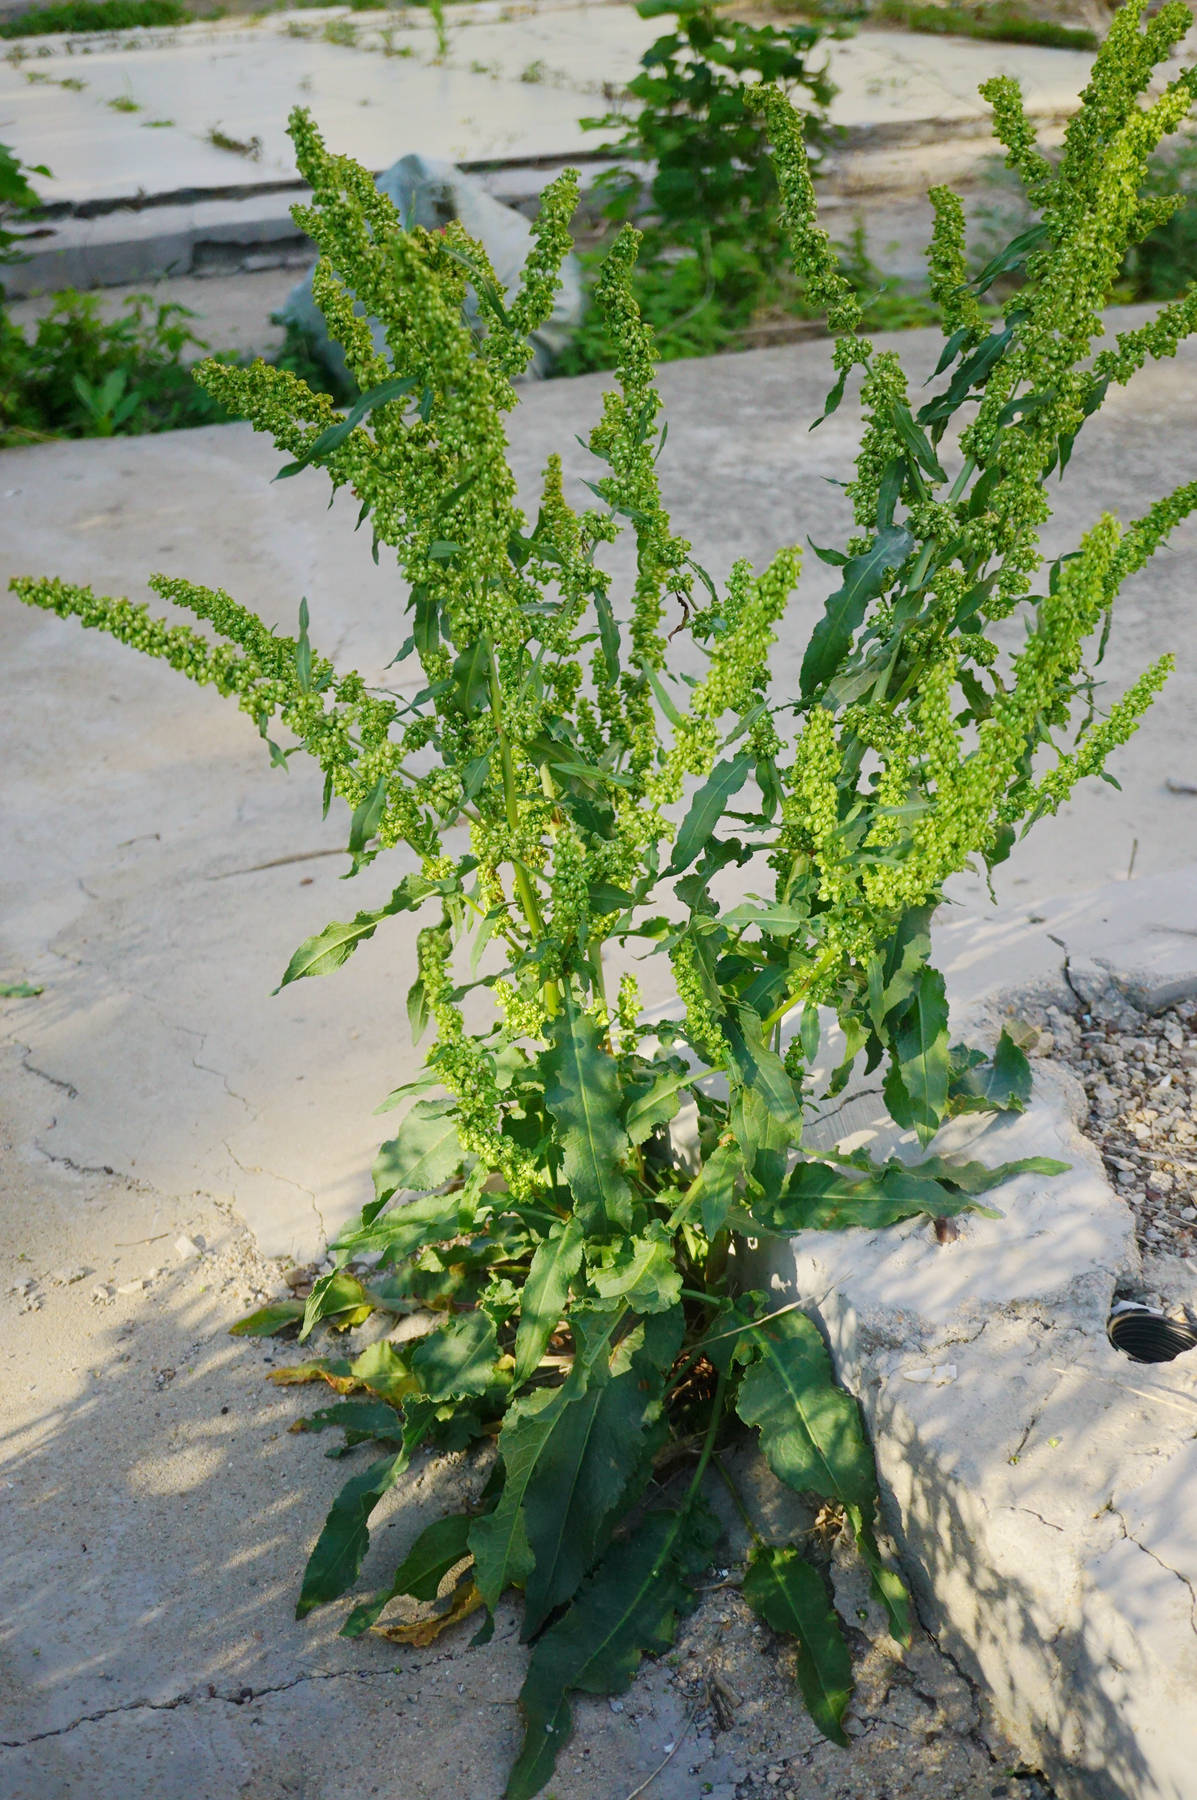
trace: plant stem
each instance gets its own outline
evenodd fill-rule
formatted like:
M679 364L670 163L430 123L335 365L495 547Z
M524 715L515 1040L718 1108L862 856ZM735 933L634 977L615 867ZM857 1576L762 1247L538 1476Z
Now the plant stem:
M515 888L534 943L544 937L545 928L536 893L524 869L514 856L514 845L518 840L520 819L511 746L502 720L502 699L497 662L493 646L488 644L490 701L492 718L499 746L506 816L513 841L512 865ZM560 1009L560 991L556 980L544 982L543 993L546 1008L550 1017L556 1017Z
M693 1502L712 1456L717 1433L722 1417L724 1398L728 1380L728 1372L726 1368L719 1372L715 1391L711 1404L711 1417L705 1435L699 1461L682 1506L678 1511L683 1516L689 1509Z

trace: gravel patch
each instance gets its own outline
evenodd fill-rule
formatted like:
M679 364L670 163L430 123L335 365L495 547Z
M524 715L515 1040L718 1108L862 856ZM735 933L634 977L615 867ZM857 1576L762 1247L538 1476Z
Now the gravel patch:
M1115 990L1109 989L1090 1001L1076 994L1068 1005L1022 1005L1019 1015L1039 1031L1030 1053L1061 1061L1082 1083L1088 1103L1086 1131L1099 1150L1110 1181L1132 1212L1140 1251L1148 1258L1162 1255L1197 1260L1197 1000L1186 1000L1151 1016L1139 1010Z

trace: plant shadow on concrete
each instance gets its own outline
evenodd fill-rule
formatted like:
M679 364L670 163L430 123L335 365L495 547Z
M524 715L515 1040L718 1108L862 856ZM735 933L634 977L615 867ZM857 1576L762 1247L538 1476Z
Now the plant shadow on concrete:
M939 188L928 268L947 343L934 376L947 384L917 408L897 358L861 336L861 308L817 225L802 123L777 88L752 94L768 123L793 257L836 334L828 418L859 367L867 422L849 496L857 531L843 548L812 546L840 580L809 640L795 691L776 692L770 660L800 568L786 546L760 575L740 560L721 594L661 506L653 345L632 295L637 233L617 237L596 289L619 360L589 445L599 469L579 510L566 499L560 457L548 458L535 522L517 506L504 422L569 248L576 176L546 189L522 289L508 296L462 228L408 232L363 169L328 153L306 113L291 128L314 202L294 214L323 250L314 292L362 390L345 417L285 370L203 365L206 389L275 437L288 479L317 463L358 498L376 545L397 551L412 626L394 661L416 660L425 684L414 697L369 689L314 648L307 601L289 638L224 593L161 575L150 584L225 642L59 580L17 579L21 599L109 634L238 699L279 765L304 749L348 808L351 875L401 843L415 859L386 902L301 944L279 985L332 972L392 918L428 907L407 1011L414 1040L436 1027L423 1072L382 1103L404 1113L374 1165L375 1194L304 1301L275 1304L242 1323L248 1335L400 1322L354 1357L323 1354L287 1375L338 1394L317 1423L373 1450L335 1500L302 1580L300 1616L345 1595L369 1551L371 1517L425 1449L499 1448L476 1502L435 1520L341 1631L419 1645L474 1614L484 1644L510 1589L523 1593L525 1738L505 1790L510 1800L541 1792L570 1733L574 1693L622 1693L643 1656L667 1650L713 1555L719 1528L708 1494L739 1424L755 1429L772 1474L846 1523L896 1641L910 1636L907 1594L879 1548L874 1467L856 1403L836 1384L814 1321L740 1281L736 1241L967 1213L1007 1174L1057 1172L1040 1156L993 1168L933 1153L945 1119L1026 1106L1029 1068L1006 1032L989 1052L949 1043L945 981L930 961L929 923L946 881L976 858L990 868L1130 736L1172 664L1165 655L1110 704L1093 675L1116 594L1197 504L1197 483L1183 485L1125 528L1104 513L1036 588L1047 482L1106 393L1197 326L1193 295L1083 366L1124 251L1177 210L1137 192L1150 150L1189 114L1197 75L1188 71L1146 110L1137 97L1192 16L1177 3L1139 32L1140 6L1124 7L1105 43L1058 171L1041 158L1012 80L985 83L997 130L1043 217L968 281L960 200ZM744 1508L753 1542L741 1591L768 1625L794 1638L797 1682L814 1723L839 1745L852 1689L851 1652L820 1564ZM847 1047L829 1091L841 1092L862 1056L918 1161L802 1149L823 1008L835 1012ZM673 1002L646 1016L633 966L646 953L669 959ZM615 598L604 552L625 531L637 551L631 595ZM1028 279L993 330L979 297L1024 261ZM954 479L939 462L950 421L973 405ZM393 1601L434 1602L440 1609L414 1626L383 1619ZM988 636L1017 615L1027 636L1011 655ZM487 325L476 338L461 314L470 285ZM727 870L744 897L721 907L711 885ZM680 635L705 669L685 678L672 643ZM381 353L354 302L387 327Z

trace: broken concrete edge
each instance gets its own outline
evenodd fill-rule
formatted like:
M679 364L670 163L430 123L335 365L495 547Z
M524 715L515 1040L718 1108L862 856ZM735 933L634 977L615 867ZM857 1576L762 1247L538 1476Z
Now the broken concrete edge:
M957 1243L940 1248L924 1219L882 1233L805 1233L759 1260L778 1300L795 1299L821 1325L839 1377L861 1404L876 1454L886 1522L900 1551L922 1622L942 1650L981 1692L1030 1765L1046 1772L1063 1800L1191 1800L1197 1729L1191 1698L1197 1675L1197 1545L1190 1523L1192 1482L1197 1479L1197 1366L1130 1364L1108 1341L1105 1324L1116 1296L1141 1292L1142 1273L1132 1218L1081 1128L1088 1112L1084 1091L1068 1069L1039 1060L1031 1108L1022 1117L949 1125L935 1147L996 1161L1047 1153L1071 1165L1064 1176L1022 1176L986 1195L1006 1216L970 1219ZM1030 999L1073 1004L1107 987L1152 1013L1197 993L1197 966L1165 978L1104 960L1069 958L1070 994L1063 978L1047 979L977 998L955 1022L970 1042L988 1039ZM899 1135L874 1113L872 1153L899 1148Z

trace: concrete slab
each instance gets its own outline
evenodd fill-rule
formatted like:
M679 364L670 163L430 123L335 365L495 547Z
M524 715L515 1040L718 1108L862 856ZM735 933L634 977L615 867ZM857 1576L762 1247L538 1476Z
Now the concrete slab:
M0 102L12 144L27 161L48 164L54 179L41 187L48 200L73 202L235 185L294 172L284 123L294 103L310 105L332 145L377 171L411 149L457 161L570 154L602 141L578 128L579 115L604 112L637 68L639 57L662 29L624 4L521 8L513 14L482 4L450 14L450 48L441 60L425 13L373 14L334 9L96 38L25 40L26 61L0 65ZM994 73L1017 76L1032 114L1056 119L1074 110L1093 58L1088 53L866 30L819 48L839 91L830 110L834 122L879 134L922 121L929 138L982 125L989 112L975 90ZM260 141L254 162L211 144L213 127L242 142ZM81 93L61 85L63 79L87 82Z
M319 775L300 763L272 772L254 731L213 696L99 638L8 601L0 606L5 841L14 846L0 878L2 975L45 981L45 995L5 1006L3 1031L48 1078L28 1154L90 1168L112 1167L169 1192L202 1189L235 1199L268 1254L307 1255L369 1196L368 1169L382 1131L371 1109L416 1066L402 1019L412 971L409 933L382 934L329 981L306 982L269 998L293 947L328 921L380 900L407 865L399 853L341 887L343 820L320 821ZM309 598L315 644L377 680L404 636L404 595L390 568L374 566L346 501L327 512L318 474L271 486L280 457L245 427L231 426L154 438L36 446L0 458L0 564L3 574L46 571L139 599L155 567L223 587L289 629L301 594ZM763 564L780 541L830 541L848 526L841 494L821 478L850 475L859 415L848 402L813 436L806 431L830 384L828 345L814 343L665 367L660 378L672 427L661 469L667 498L703 564L722 577L738 553ZM1028 918L1044 895L1074 896L1124 877L1134 844L1136 881L1192 863L1197 801L1164 785L1166 775L1194 775L1197 696L1186 570L1197 527L1189 520L1122 596L1104 670L1117 690L1165 648L1178 652L1179 668L1139 734L1116 760L1121 792L1096 782L1077 794L1053 826L1039 826L998 874L997 946L1029 932L1045 969L1061 954ZM1192 472L1197 345L1112 396L1080 440L1045 541L1050 555L1069 547L1106 505L1128 520ZM590 472L573 435L597 415L604 377L541 384L525 395L511 423L516 467L529 483L551 449L561 451L571 481ZM809 556L778 664L793 671L829 588L831 571ZM935 332L893 337L909 369L930 371L940 346ZM962 922L990 917L984 883L966 876L953 885ZM1140 321L1150 308L1112 313L1115 329ZM961 968L973 952L952 937Z

